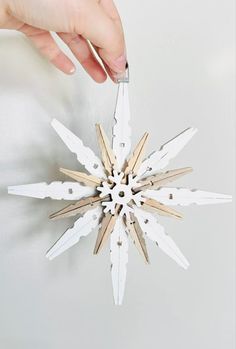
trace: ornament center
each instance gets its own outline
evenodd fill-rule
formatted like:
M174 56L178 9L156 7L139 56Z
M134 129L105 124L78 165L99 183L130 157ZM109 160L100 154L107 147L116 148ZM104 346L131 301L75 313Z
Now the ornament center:
M128 178L124 178L124 173L118 173L117 171L113 171L113 175L109 176L108 181L104 181L101 187L98 187L97 190L100 191L100 196L105 197L110 196L110 201L105 201L101 204L104 206L104 211L105 213L109 212L114 215L117 204L121 206L120 214L123 215L133 211L132 206L134 205L141 206L141 202L143 202L145 198L142 198L141 193L133 193L133 188L138 186L137 181L130 173L127 177Z
M132 189L131 185L127 184L122 184L118 183L112 188L110 193L113 201L118 204L124 205L129 203L132 198Z

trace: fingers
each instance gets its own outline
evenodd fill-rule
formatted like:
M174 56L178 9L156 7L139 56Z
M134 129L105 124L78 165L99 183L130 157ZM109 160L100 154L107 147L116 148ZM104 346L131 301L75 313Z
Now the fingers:
M77 28L75 28L83 37L89 40L92 44L98 48L98 52L100 56L114 74L119 74L124 72L126 63L125 45L124 36L122 28L117 11L111 1L103 0L99 3L92 0L86 0L86 6L82 9L77 22L78 24ZM79 23L79 17L81 20Z
M18 19L27 23L19 29L26 34L43 55L49 59L57 68L68 74L72 73L75 69L74 65L71 61L59 48L49 32L49 30L54 30L60 33L59 35L62 39L70 48L73 53L93 79L98 82L102 82L106 80L106 75L103 69L94 56L87 40L96 48L98 54L102 60L107 71L110 76L114 80L125 71L126 61L125 44L124 35L120 19L119 14L112 0L72 0L64 5L59 6L58 11L54 17L52 14L53 2L46 2L47 6L39 2L40 6L29 7L27 1L27 6L15 7L11 7L9 11L13 17Z
M49 32L35 28L26 24L24 24L19 30L27 36L32 42L35 46L42 54L44 56L53 64L62 71L67 74L71 74L75 72L75 67L71 60L61 51L54 40Z
M92 51L88 43L82 36L75 34L62 33L58 33L58 35L68 46L74 55L78 60L87 72L96 82L101 83L105 81L107 76L104 70L97 60Z

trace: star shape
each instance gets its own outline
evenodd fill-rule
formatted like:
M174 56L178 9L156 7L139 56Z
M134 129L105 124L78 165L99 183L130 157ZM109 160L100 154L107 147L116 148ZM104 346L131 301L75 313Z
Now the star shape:
M173 188L166 185L191 172L191 167L162 171L169 163L184 147L198 130L194 128L188 128L165 144L158 150L153 152L145 159L145 149L149 136L146 131L131 155L130 128L129 124L130 116L127 83L119 83L118 94L114 118L113 137L112 147L101 125L97 124L96 128L101 154L101 161L90 148L85 146L81 140L58 121L53 119L52 126L71 152L76 154L78 161L84 166L88 173L61 168L60 171L75 181L65 182L39 183L8 187L8 193L39 198L49 197L59 200L72 200L76 202L50 215L51 219L78 216L73 226L67 230L50 249L45 256L51 260L77 243L81 237L88 235L95 227L99 226L97 237L94 249L94 255L99 252L110 236L110 254L113 291L115 304L121 304L123 299L128 258L128 235L145 261L149 262L145 239L146 237L153 241L169 256L185 269L190 265L170 236L166 234L164 228L158 221L158 214L181 219L183 215L171 207L175 205L204 204L222 203L231 201L232 196L184 188Z

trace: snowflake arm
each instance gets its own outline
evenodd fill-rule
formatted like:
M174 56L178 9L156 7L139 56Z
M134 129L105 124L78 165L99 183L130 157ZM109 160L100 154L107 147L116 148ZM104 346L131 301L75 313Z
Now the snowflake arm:
M159 247L170 257L174 260L182 267L187 270L189 263L172 239L164 232L164 227L159 224L156 219L151 213L145 212L138 208L134 208L134 213L137 218L141 228L148 238L153 241L156 242Z
M74 216L79 214L83 214L87 211L94 208L99 205L101 205L101 202L102 198L98 196L96 196L90 197L92 196L85 198L78 201L77 203L69 205L62 209L50 215L49 219L62 218L66 218Z
M95 176L86 174L82 172L69 170L68 169L60 168L60 172L61 172L79 182L83 184L89 186L94 187L96 188L100 183L101 185L101 179Z
M117 163L116 158L112 149L111 149L109 141L101 125L100 124L96 124L96 126L97 136L101 152L102 160L104 167L109 176L110 175L112 174L112 170L117 168Z
M162 146L159 150L152 153L143 161L138 172L138 176L145 176L150 175L159 171L166 167L169 163L169 161L177 155L191 139L198 130L194 128L189 128L184 131L168 142Z
M102 213L101 207L97 207L88 211L74 223L73 227L68 229L57 241L46 254L46 256L50 261L56 257L74 245L78 242L82 236L87 236L99 223L100 218Z
M156 173L158 174L147 177L143 180L142 180L138 183L139 185L137 189L139 191L144 191L148 189L156 189L160 187L178 179L187 174L192 172L192 168L190 167L187 167L183 168L173 170L170 170L166 172Z
M104 245L112 231L113 231L116 221L117 216L112 214L108 212L103 217L101 224L101 226L98 233L94 249L94 254L98 254L98 253Z
M149 259L147 250L146 245L145 239L143 237L143 231L142 231L138 222L135 216L132 213L126 216L126 218L125 222L126 222L127 229L131 238L133 241L133 242L140 254L144 259L146 263L149 263Z
M56 181L49 184L45 183L46 182L30 184L14 186L8 186L8 193L10 194L31 197L42 199L49 197L49 198L57 200L78 200L82 198L87 196L94 195L96 191L95 189L90 187L86 187L78 183L74 182L66 182Z
M76 136L56 119L53 119L51 124L54 129L62 140L66 145L72 153L75 153L79 162L93 175L102 178L107 178L101 161L94 153L90 148L85 146L80 138Z
M131 156L127 162L127 165L124 172L127 176L127 174L131 174L135 175L137 174L141 164L142 163L146 147L146 145L149 135L146 131L143 136L139 142L131 155Z
M180 219L183 218L182 214L171 208L153 199L149 199L146 199L142 206L143 209L146 210L151 211L160 215L172 217Z
M192 204L204 205L207 204L217 204L231 202L233 197L230 195L221 194L210 192L199 190L183 188L172 188L164 187L157 190L146 190L142 195L148 198L154 199L164 204L169 206L173 205L177 205L186 206Z
M118 217L114 228L111 234L110 241L110 251L111 269L112 283L113 289L114 301L116 305L121 305L122 303L124 292L126 279L128 258L128 238L123 221L120 217Z
M123 166L128 155L129 155L131 146L131 129L129 125L130 117L130 112L128 92L128 83L119 83L115 112L114 115L115 123L113 127L113 137L112 146L113 150L116 155L117 163L119 170L123 170Z

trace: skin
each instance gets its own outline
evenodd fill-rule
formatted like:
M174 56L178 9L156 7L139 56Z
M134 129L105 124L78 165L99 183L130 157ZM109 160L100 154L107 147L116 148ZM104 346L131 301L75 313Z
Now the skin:
M65 55L57 45L50 32L54 32L64 41L76 58L81 64L86 71L96 82L101 83L105 81L108 74L114 82L124 73L126 64L125 41L121 21L117 10L112 0L0 0L0 28L17 30L26 35L41 53L44 56L54 65L66 74L71 74L75 72L75 66L68 56ZM101 64L94 54L93 48L101 60L103 64Z

